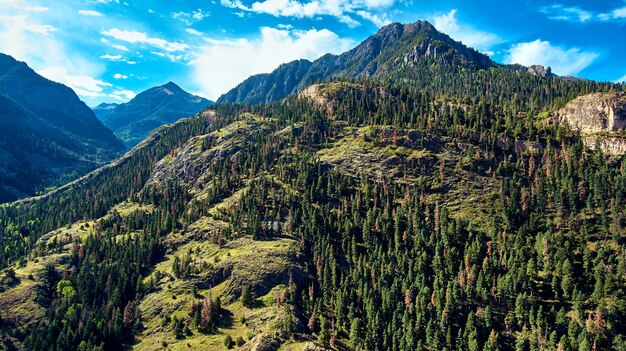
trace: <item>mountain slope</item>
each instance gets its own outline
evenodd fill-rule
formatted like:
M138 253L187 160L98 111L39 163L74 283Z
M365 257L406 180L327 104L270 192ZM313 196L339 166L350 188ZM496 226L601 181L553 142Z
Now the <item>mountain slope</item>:
M194 115L213 103L209 100L187 93L174 83L168 82L167 84L149 89L139 94L129 102L115 106L107 105L100 105L94 109L104 124L112 130L121 139L125 142L128 147L132 147L142 140L152 131L162 125L172 123L182 118Z
M252 76L219 98L218 102L242 102L265 103L278 100L292 93L300 84L311 68L312 63L307 60L297 60L292 62L280 65L277 69L268 74L263 74Z
M228 349L231 342L242 350L275 349L401 350L438 349L502 349L580 349L580 344L618 350L624 345L626 260L623 247L623 188L601 186L625 182L619 161L585 150L578 135L541 122L534 129L520 127L540 119L529 105L512 112L509 100L486 107L484 95L473 101L462 98L442 100L411 85L380 86L367 80L356 83L336 82L314 86L279 103L251 107L223 105L161 129L119 161L47 196L0 209L0 218L10 229L2 235L14 250L0 252L3 265L14 267L0 284L0 305L4 312L2 340L18 349L39 350L53 344L55 350L90 348L146 350ZM551 101L570 92L610 88L590 82L534 80L526 73L508 85L530 97L549 115L557 110Z
M96 116L99 120L102 120L109 114L117 107L120 105L116 103L102 103L97 106L92 108L93 111Z
M93 113L77 96L71 89L61 84L50 81L38 75L23 62L19 62L7 55L0 54L0 126L0 202L4 202L32 194L43 187L54 184L61 180L66 181L91 169L113 158L123 147L119 140L97 119Z
M313 83L326 80L332 77L354 78L361 77L383 77L402 65L418 65L435 62L479 68L486 68L498 66L485 55L465 46L446 35L437 31L431 24L425 21L418 21L412 24L393 23L384 27L353 49L340 55L327 54L313 62L305 60L297 60L280 66L272 73L252 76L218 99L217 103L260 103L276 101Z

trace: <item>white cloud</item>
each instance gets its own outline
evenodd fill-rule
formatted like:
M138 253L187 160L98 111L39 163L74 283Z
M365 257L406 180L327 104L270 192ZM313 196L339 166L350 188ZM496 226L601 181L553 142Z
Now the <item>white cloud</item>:
M119 74L121 73L117 73L112 76L116 79L127 79L128 77L127 75Z
M312 18L319 16L334 16L341 22L351 27L361 24L348 15L356 14L365 19L372 21L375 25L380 26L388 23L387 15L381 12L393 5L396 0L359 0L355 1L341 0L312 0L308 2L303 2L296 0L267 0L254 2L251 6L246 6L239 0L220 0L223 6L250 12L268 14L279 17ZM372 11L379 12L374 14Z
M111 44L110 46L113 48L117 49L121 51L129 51L129 50L126 46L117 44Z
M31 32L40 34L44 35L48 35L53 32L57 32L57 28L51 25L45 25L31 24L33 25L28 25L25 29Z
M568 21L582 22L586 22L593 19L594 15L590 12L582 9L578 7L569 7L559 4L555 4L551 6L542 7L539 11L549 16L547 17L553 20Z
M82 15L87 16L99 17L103 16L103 14L97 11L91 10L79 10L78 13Z
M37 72L43 76L54 81L60 82L70 87L78 94L83 96L94 97L103 96L103 91L105 87L111 87L111 84L85 75L74 75L69 73L66 67L48 67Z
M0 51L26 63L39 74L51 80L65 84L74 90L85 101L94 102L98 99L105 98L114 87L100 77L105 73L106 67L102 62L92 59L91 54L85 57L80 50L75 50L71 43L67 41L66 31L57 30L53 23L44 23L44 19L61 17L64 23L70 27L75 26L85 27L93 20L82 16L65 16L69 13L78 11L60 2L49 9L37 6L27 6L29 1L21 0L0 0Z
M623 8L619 8L612 11L611 14L614 19L621 19L626 18L626 7L621 7Z
M375 24L376 26L381 27L391 23L391 21L390 20L386 14L379 15L373 14L367 11L360 10L356 12L357 14L358 15L364 19L368 20Z
M205 18L210 16L210 13L201 9L198 9L191 12L178 12L172 13L172 18L179 20L186 24L187 26L191 26L193 23L201 21Z
M549 19L561 21L584 23L590 23L598 21L623 21L626 17L626 6L614 9L610 11L601 13L586 10L576 6L568 6L561 4L553 4L555 5L541 7L538 11L547 15Z
M134 91L130 90L122 89L118 89L107 95L109 97L119 101L127 101L133 99L136 95Z
M342 23L346 24L349 28L353 28L357 27L361 25L361 23L351 17L347 15L342 15L338 17L338 20Z
M120 61L124 58L120 55L114 55L106 54L101 56L100 57L100 58L109 60L114 61Z
M188 32L190 34L197 36L202 36L202 33L194 29L190 28L186 28L186 32Z
M492 46L503 41L497 35L490 33L477 30L469 26L460 24L456 17L457 11L458 10L454 9L446 14L437 15L432 18L434 26L440 31L448 35L454 39L462 42L466 45L474 48L482 52L489 52Z
M220 40L206 39L207 45L201 49L197 59L192 64L194 69L192 77L201 88L203 96L214 99L250 76L259 73L270 72L279 65L296 59L303 58L313 60L329 52L334 53L344 52L355 44L352 40L343 39L333 32L326 29L303 31L262 27L260 36L256 39Z
M156 48L161 49L167 52L181 52L186 51L190 48L187 44L176 42L172 42L159 38L151 37L142 32L134 31L121 30L117 28L112 28L112 29L100 32L104 35L115 38L115 39L126 42L136 44L147 44Z
M100 41L101 42L106 45L110 47L118 50L127 52L130 51L128 47L124 46L125 45L111 43L110 41L105 38L101 38Z
M103 54L105 55L101 55L100 58L112 61L121 62L125 62L131 65L133 65L137 63L138 62L129 60L121 55L119 55Z
M620 78L616 80L615 79L615 83L626 83L626 75L625 75Z
M39 67L56 63L66 57L62 48L62 44L58 41L50 34L56 31L56 28L50 25L39 23L26 15L25 13L19 13L10 15L0 15L0 52L11 55L17 59L26 61L30 64L41 64ZM32 45L35 41L38 45Z
M30 12L45 12L49 10L47 7L35 6L27 6L25 9Z
M535 40L536 41L515 44L508 50L508 54L505 58L505 63L516 63L528 66L535 64L539 64L551 67L554 73L561 75L576 75L591 64L600 54L588 51L584 51L578 48L571 48L567 49L552 45L549 41Z
M151 51L150 53L157 56L165 58L172 62L182 62L187 60L190 56L191 55L178 53L174 54L166 52Z

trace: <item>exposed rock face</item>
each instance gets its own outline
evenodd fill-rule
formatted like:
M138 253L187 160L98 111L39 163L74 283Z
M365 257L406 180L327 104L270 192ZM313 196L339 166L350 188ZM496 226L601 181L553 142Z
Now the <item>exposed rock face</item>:
M610 132L626 128L626 93L622 92L614 93L593 93L579 97L568 103L565 107L558 111L556 116L559 122L563 123L567 123L573 128L585 133Z
M585 146L591 149L595 149L597 145L604 154L612 155L616 156L626 154L626 137L620 136L588 136L583 139Z
M253 338L250 342L243 346L240 350L245 351L273 351L277 350L280 346L280 340L277 336L266 333L261 333Z
M533 75L543 77L548 77L553 75L551 69L551 67L545 67L542 65L532 65L528 67L528 72Z

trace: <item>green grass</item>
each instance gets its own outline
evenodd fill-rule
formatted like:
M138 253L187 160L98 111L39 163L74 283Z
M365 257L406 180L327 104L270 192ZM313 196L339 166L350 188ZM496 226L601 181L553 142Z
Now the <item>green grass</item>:
M139 335L137 344L133 345L133 350L227 350L222 343L226 334L235 339L240 336L245 340L260 333L274 333L284 318L284 308L276 305L276 296L286 289L285 285L279 284L263 296L258 297L254 308L247 308L237 299L229 299L226 295L233 282L229 279L211 288L197 290L196 301L210 295L214 297L221 296L225 315L216 332L209 334L200 333L192 324L187 314L187 309L191 299L192 285L199 281L203 281L205 272L187 279L176 279L171 276L171 265L174 256L186 254L191 251L194 262L205 261L212 267L216 265L231 265L236 268L245 264L245 274L264 274L260 271L275 269L277 265L287 264L278 258L294 245L294 241L289 239L262 241L255 241L249 238L239 238L220 248L205 241L201 242L192 241L182 245L167 255L165 260L159 263L155 269L165 273L155 290L143 299L140 306L142 313L145 330ZM179 340L175 339L171 325L162 326L163 316L184 318L192 331L192 335ZM256 271L247 265L249 262L258 267ZM163 349L163 341L167 342L167 347Z

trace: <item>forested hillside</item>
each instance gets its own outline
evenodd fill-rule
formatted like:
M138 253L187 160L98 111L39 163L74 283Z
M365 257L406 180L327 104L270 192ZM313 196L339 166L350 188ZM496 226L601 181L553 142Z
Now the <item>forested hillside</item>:
M69 87L42 77L24 63L16 60L10 56L0 53L0 204L42 192L46 188L62 184L110 161L123 149L123 145L96 117Z
M337 77L274 103L254 105L221 104L158 131L122 159L46 196L0 207L0 265L4 269L0 295L2 342L6 349L35 350L495 350L626 350L626 246L625 217L626 177L623 156L609 156L585 146L580 134L555 118L555 112L572 99L591 92L625 91L624 85L537 76L520 69L472 65L422 56L419 60L403 63L374 79Z

